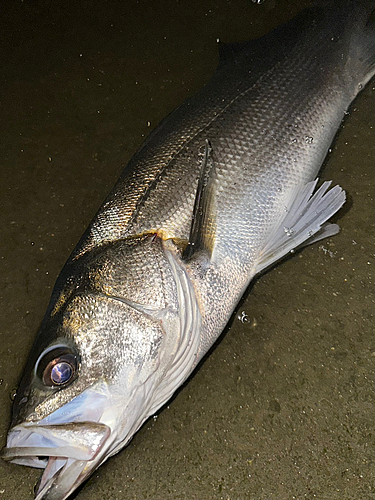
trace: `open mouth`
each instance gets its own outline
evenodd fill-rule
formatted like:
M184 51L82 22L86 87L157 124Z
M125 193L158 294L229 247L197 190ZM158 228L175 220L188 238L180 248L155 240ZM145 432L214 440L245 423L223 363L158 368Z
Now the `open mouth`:
M1 451L1 458L12 463L44 469L35 491L36 500L64 500L83 482L88 478L91 474L107 457L116 435L110 424L112 416L110 404L111 400L106 383L99 380L97 383L84 391L67 403L48 415L40 421L24 422L11 428L8 434L6 447ZM103 424L104 414L107 410L107 421Z
M102 463L108 443L111 432L110 428L105 424L93 422L72 422L74 423L51 425L18 425L11 430L8 436L7 446L2 452L2 458L11 462L45 469L37 487L36 500L64 500L73 491Z

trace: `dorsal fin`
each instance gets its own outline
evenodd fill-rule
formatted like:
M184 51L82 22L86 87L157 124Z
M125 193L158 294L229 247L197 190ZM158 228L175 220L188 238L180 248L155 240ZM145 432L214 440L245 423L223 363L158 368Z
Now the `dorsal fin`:
M307 29L311 30L311 25L316 25L320 19L324 16L324 8L314 7L304 10L291 20L283 24L264 36L252 40L227 44L219 42L219 64L217 70L219 72L223 69L227 72L228 66L234 66L240 69L245 61L245 67L249 68L249 62L253 62L258 71L262 71L263 67L268 69L273 64L287 56L290 52L298 43L303 36Z

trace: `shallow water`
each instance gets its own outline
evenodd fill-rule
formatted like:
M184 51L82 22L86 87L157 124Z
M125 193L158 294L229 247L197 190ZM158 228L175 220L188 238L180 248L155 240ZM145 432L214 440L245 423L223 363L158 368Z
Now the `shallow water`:
M375 207L373 196L375 189L375 82L359 96L338 135L322 175L347 189L349 201L339 217L342 233L329 240L313 245L260 278L238 310L225 337L168 407L142 427L127 449L100 468L77 495L77 500L119 499L189 500L224 499L296 499L363 500L375 498L374 434L373 430L375 365L374 317ZM142 140L161 119L208 80L217 62L216 38L227 42L259 37L312 2L297 0L265 0L261 6L249 0L190 2L168 1L27 1L2 3L0 51L1 57L0 282L0 445L4 445L10 418L11 399L57 275L99 205ZM40 471L0 462L0 500L30 499Z

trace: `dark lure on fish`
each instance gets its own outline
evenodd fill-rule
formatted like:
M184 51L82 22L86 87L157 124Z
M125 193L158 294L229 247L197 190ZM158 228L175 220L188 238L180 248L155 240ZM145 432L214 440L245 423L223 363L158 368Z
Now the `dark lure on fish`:
M45 469L36 492L36 500L64 500L102 463L125 446L145 420L161 408L187 378L219 336L253 277L302 245L336 233L339 227L326 221L345 203L345 193L338 185L330 189L327 181L316 190L316 177L335 134L351 102L375 73L375 32L369 4L349 1L308 10L261 39L221 47L221 61L210 82L161 123L131 160L73 252L59 276L14 401L12 425L1 457L12 462Z

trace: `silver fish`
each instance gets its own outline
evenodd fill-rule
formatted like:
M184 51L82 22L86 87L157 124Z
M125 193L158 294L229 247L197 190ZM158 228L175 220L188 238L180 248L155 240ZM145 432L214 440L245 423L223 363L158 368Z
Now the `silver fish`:
M220 334L252 278L300 246L336 233L337 225L325 223L344 204L345 194L339 186L330 189L326 182L314 193L317 175L329 147L350 103L375 73L375 30L369 22L371 8L347 1L339 10L328 7L309 10L261 39L222 47L220 64L208 85L161 123L133 157L66 263L57 281L14 402L12 425L2 457L13 462L45 469L36 492L36 500L64 500L104 461L127 445L144 421L162 407L191 373Z

